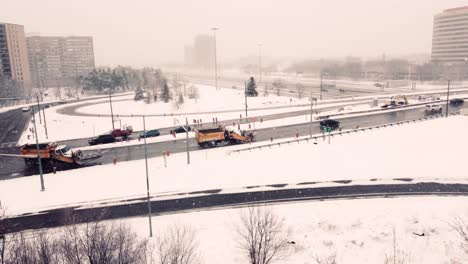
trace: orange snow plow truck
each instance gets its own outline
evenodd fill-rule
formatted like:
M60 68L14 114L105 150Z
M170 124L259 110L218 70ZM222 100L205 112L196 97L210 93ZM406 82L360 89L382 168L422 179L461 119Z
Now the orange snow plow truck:
M49 164L63 163L73 165L83 165L88 162L96 159L102 156L100 153L92 153L84 155L80 150L76 151L72 151L69 146L65 145L58 145L55 143L46 143L42 144L39 144L39 155L42 161L42 163ZM38 164L38 153L36 144L27 144L20 147L20 154L19 156L24 158L26 164L33 166Z
M219 146L217 145L221 143L228 144L236 144L252 142L254 138L254 133L250 131L240 131L228 130L222 127L216 128L204 129L196 130L195 138L198 144L203 148L210 147L214 147Z

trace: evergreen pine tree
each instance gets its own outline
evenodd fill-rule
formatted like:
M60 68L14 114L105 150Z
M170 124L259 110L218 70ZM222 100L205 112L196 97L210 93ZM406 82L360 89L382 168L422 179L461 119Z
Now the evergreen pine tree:
M184 103L184 99L182 93L180 93L179 96L178 100L178 104L180 105Z
M250 97L257 96L258 96L258 92L256 90L257 87L255 81L253 77L250 77L249 82L247 84L247 96L252 96Z
M168 103L170 99L170 95L169 88L167 84L167 82L165 79L164 82L161 94L161 100L162 100L166 103Z

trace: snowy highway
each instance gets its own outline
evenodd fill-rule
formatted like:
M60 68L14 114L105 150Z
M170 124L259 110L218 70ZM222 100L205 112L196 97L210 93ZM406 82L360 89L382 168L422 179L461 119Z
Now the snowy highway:
M417 108L415 109L405 109L395 112L389 112L381 111L370 115L366 115L342 118L335 118L341 122L342 129L351 129L356 127L373 126L416 119L425 118L424 108ZM301 124L294 124L285 126L257 129L256 142L264 141L277 140L279 139L295 137L297 135L302 136L309 135L310 131L310 122L305 122ZM104 149L100 152L104 155L96 162L103 164L112 164L115 158L117 162L144 159L144 145L130 145L126 146L123 142L120 146ZM36 174L39 172L32 170L26 170L23 159L5 157L1 157L1 166L0 179L8 179ZM186 151L186 147L185 134L179 134L177 138L173 140L153 143L148 145L148 157L155 157L162 156L163 152L178 153ZM58 142L61 144L67 144L74 148L79 147L88 146L87 139L80 139ZM193 138L189 140L189 150L194 151L201 150ZM321 134L318 122L314 122L312 128L312 134ZM17 152L17 148L3 149L3 153L13 153ZM450 112L457 112L461 107L450 107ZM168 134L169 128L161 130L162 134ZM84 153L89 152L84 149Z

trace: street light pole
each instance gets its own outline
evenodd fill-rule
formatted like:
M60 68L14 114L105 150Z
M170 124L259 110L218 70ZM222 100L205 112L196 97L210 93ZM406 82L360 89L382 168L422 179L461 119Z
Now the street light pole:
M313 104L312 89L310 91L310 138L312 138L312 127L313 111Z
M188 131L189 126L188 121L188 117L186 117L186 144L187 160L187 164L190 164L190 160L189 145L189 138L188 133L189 129Z
M39 95L37 95L36 98L37 102L37 106L39 115L39 119L41 125L42 123L42 119L40 113L40 106L39 99Z
M113 110L112 105L112 101L111 96L112 94L110 90L109 95L109 100L111 113L112 123L112 127L113 131L115 129L114 124Z
M36 122L34 110L34 108L32 108L33 122L34 126L34 130L36 141L36 146L38 162L39 170L40 174L41 190L41 191L45 191L44 181L43 177L42 164L40 154L39 142L38 138ZM40 109L38 112L38 113L40 117Z
M216 90L218 90L217 77L217 55L216 38L216 31L220 29L218 28L214 27L210 30L213 30L214 36L214 55L215 71L215 84Z
M320 99L322 102L322 92L323 88L322 79L323 72L321 70L320 75Z
M259 67L258 65L259 69L258 69L259 71L259 84L261 81L261 50L262 44L260 43L258 44L259 50Z
M145 162L146 171L146 175L147 195L147 204L148 208L149 228L149 232L151 238L152 236L152 228L151 209L150 197L149 188L149 183L148 168L147 153L147 149L146 136L147 138L146 131L145 120L145 116L143 116L143 124L144 130L143 134L144 142Z
M449 104L449 100L450 84L450 80L448 80L447 94L446 107L446 117L448 117Z
M246 82L244 82L245 86L245 90L244 95L245 93L245 114L247 118L248 116L248 112L247 108L248 110L247 101L247 87Z

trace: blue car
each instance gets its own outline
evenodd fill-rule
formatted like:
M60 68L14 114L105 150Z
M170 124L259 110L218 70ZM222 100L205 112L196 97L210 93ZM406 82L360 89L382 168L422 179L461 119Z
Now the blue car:
M149 130L145 132L147 133L142 133L140 134L140 138L142 138L146 137L146 138L159 136L160 134L159 130L153 129L155 130Z

